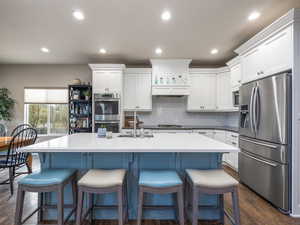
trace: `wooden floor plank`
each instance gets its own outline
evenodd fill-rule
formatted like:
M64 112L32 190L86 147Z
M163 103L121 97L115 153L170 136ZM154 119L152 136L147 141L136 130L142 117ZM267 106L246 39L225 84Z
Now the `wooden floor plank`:
M241 218L241 224L244 225L300 225L300 219L295 219L281 213L275 208L244 185L240 184L239 187ZM0 225L14 225L14 216L16 195L9 199L9 189L8 185L0 185ZM27 215L37 207L37 195L34 193L26 193L24 209L24 214ZM176 221L168 221L146 220L143 221L143 225L176 225ZM228 194L225 195L225 206L231 213L231 196ZM118 225L117 221L97 221L96 225ZM238 180L238 174L234 171L227 167L224 167L226 172L227 172ZM35 171L39 170L39 162L35 156L33 163L33 170ZM33 216L25 225L32 225L36 224L36 216ZM199 225L217 225L217 223L203 221L199 221ZM0 179L6 178L8 174L6 170L5 172L0 172ZM129 225L136 225L135 221L129 221ZM229 221L225 218L225 225L230 225ZM18 180L23 176L21 176L16 179Z

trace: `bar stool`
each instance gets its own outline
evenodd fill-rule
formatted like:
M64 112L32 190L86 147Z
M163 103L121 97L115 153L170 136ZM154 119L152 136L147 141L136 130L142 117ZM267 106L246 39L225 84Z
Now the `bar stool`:
M184 225L184 213L183 190L183 185L182 181L178 175L177 172L168 170L145 170L140 172L139 183L139 197L138 210L137 225L141 225L143 207L150 208L170 208L170 206L144 206L143 203L144 197L144 193L161 194L176 194L177 200L178 205L173 207L177 212L176 208L178 208L179 220L180 225Z
M222 210L220 217L221 217L221 222L224 223L224 216L223 211L227 217L228 217L232 224L236 225L240 225L240 217L238 195L238 181L237 181L221 169L208 170L204 170L186 169L187 176L187 181L188 187L186 193L192 193L192 225L198 225L199 196L201 194L207 194L211 195L216 194L221 195L221 202L220 202ZM223 208L223 194L230 193L232 194L233 208L234 218L225 210ZM186 211L189 207L188 198L186 195ZM190 213L187 210L187 215Z
M77 212L76 225L80 225L82 220L86 218L89 213L91 213L91 220L93 220L93 212L95 208L111 208L113 207L118 209L118 224L123 225L123 221L127 219L127 191L125 179L126 174L126 170L124 169L105 170L101 169L90 169L78 182L78 201ZM100 206L94 205L93 196L95 194L102 194L113 193L115 192L117 193L118 205L116 206ZM82 218L83 207L84 193L89 193L89 207Z
M70 169L47 169L37 173L33 173L21 179L18 183L18 189L16 205L15 221L15 225L20 225L24 223L32 216L37 212L39 213L38 217L38 221L41 222L43 218L41 211L48 208L54 208L50 205L45 205L43 202L43 196L45 192L57 192L57 199L58 221L57 225L63 225L71 216L75 212L76 208L77 201L76 190L76 170ZM38 208L23 220L22 219L25 191L32 192L39 192L39 203ZM68 215L64 221L64 207L65 209L64 200L64 187L71 182L72 184L73 202L71 211Z

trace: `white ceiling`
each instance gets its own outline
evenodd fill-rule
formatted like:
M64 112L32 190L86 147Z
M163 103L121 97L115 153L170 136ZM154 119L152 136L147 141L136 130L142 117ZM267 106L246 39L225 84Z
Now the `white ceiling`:
M193 58L193 65L221 65L234 56L233 50L256 33L292 8L300 7L300 0L164 0L37 0L0 0L0 63L55 63L66 64L70 63L109 62L120 62L128 64L149 64L149 58L157 58L154 52L155 48L159 46L163 49L163 54L158 58ZM72 13L77 8L84 12L86 19L81 22L73 20ZM262 13L261 17L256 22L248 22L247 17L254 9ZM167 23L161 21L160 15L167 8L172 14L172 19ZM40 51L41 46L47 46L51 51L48 55ZM106 48L108 53L104 56L98 53L100 47ZM219 54L211 55L210 50L215 47L219 49Z

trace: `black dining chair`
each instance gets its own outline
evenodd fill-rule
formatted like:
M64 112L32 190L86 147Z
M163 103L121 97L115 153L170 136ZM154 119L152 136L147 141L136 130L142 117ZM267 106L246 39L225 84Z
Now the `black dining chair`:
M22 130L28 128L34 128L29 124L23 123L25 124L20 124L15 127L13 131L12 131L10 136L12 137L18 133ZM22 173L18 172L19 176L21 174L30 174L32 171L30 166L27 165L29 164L26 164L28 172L24 173L23 171ZM21 168L19 167L17 168L15 169L17 169Z
M0 137L3 137L7 135L7 128L4 124L0 124Z
M14 179L16 179L14 178L24 173L16 173L16 169L17 169L25 165L26 165L28 169L28 159L29 153L27 153L19 151L21 148L29 145L34 144L37 138L37 131L33 128L27 128L20 131L13 136L10 142L6 157L4 159L0 160L0 169L8 169L9 171L9 178L1 183L0 184L1 185L6 184L10 184L10 189L11 195L13 195Z
M12 131L10 136L12 137L18 133L22 130L27 128L31 128L33 127L29 124L19 124L19 125L15 127L13 131Z

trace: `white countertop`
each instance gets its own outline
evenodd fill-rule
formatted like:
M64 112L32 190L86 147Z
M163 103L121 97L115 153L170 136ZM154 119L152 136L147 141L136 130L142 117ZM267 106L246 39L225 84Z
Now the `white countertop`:
M153 138L137 138L117 137L119 134L113 134L113 139L100 138L99 139L95 133L78 133L76 134L68 135L22 148L22 151L31 152L239 152L239 148L223 143L202 135L195 133L176 133L172 134L168 133L155 133Z

